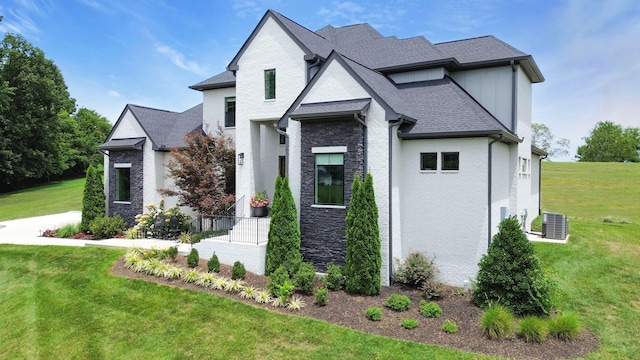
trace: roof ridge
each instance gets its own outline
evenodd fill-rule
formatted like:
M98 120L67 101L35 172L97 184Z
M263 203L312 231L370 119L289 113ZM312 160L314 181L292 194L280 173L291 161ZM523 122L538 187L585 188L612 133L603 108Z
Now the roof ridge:
M323 39L332 43L333 45L333 42L318 34L314 31L304 26L284 15L272 9L267 10L272 12L276 15L281 17L306 30L315 35ZM306 43L305 46L307 46Z
M438 45L454 43L459 42L474 40L483 38L487 38L492 37L496 39L498 39L493 35L482 35L484 36L480 36L463 39L454 40L436 43L433 43L433 45Z
M169 110L154 108L146 106L139 105L133 104L128 103L127 106L136 107L138 108L151 110L165 112L170 113L179 114L178 112Z

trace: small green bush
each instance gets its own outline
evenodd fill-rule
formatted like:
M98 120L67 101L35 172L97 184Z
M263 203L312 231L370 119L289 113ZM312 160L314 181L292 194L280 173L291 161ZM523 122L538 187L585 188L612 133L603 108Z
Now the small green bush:
M367 309L365 313L367 318L368 319L372 321L381 321L382 317L382 311L380 308L376 307L371 307Z
M496 303L492 303L483 313L480 320L482 331L489 339L504 339L510 337L514 323L514 319L509 309Z
M232 269L231 274L231 278L235 280L238 279L244 279L246 275L246 271L245 267L242 262L238 261L236 261L233 266Z
M414 319L403 319L401 322L401 326L406 329L413 329L417 327L418 325L418 321Z
M198 249L192 248L187 258L187 263L189 267L194 268L199 265L199 254L197 250Z
M344 278L342 274L342 267L333 263L329 263L327 267L327 271L325 279L328 290L338 291L342 289L344 282Z
M277 298L280 298L287 302L293 293L293 292L295 288L294 284L288 279L286 279L283 284L279 285L274 294Z
M385 306L395 311L400 312L404 311L409 309L411 305L411 300L407 296L398 294L392 294L388 296L385 302Z
M276 294L281 286L286 282L284 281L289 281L290 279L287 269L283 264L270 275L268 277L267 289L273 294Z
M538 343L542 342L548 337L549 331L548 323L544 320L536 316L527 316L520 320L518 327L518 335L523 338L527 342L534 342Z
M171 246L165 250L166 254L166 256L170 258L172 260L170 261L175 261L176 258L178 254L178 250L177 246Z
M328 289L323 287L324 288L319 288L316 290L315 299L315 303L320 306L324 306L327 305L328 301Z
M450 320L445 320L443 324L442 329L444 332L452 334L457 332L458 330L458 328L456 323Z
M218 273L220 270L220 264L219 260L217 256L214 251L211 257L207 263L207 267L209 272L214 272Z
M579 318L576 314L572 313L565 313L554 318L549 321L549 331L552 336L561 340L566 341L575 339L581 331L581 327Z
M305 294L313 294L315 276L316 274L314 266L308 262L302 262L299 266L297 272L294 277L294 282L297 290Z
M70 238L74 236L80 232L80 224L67 224L58 230L58 236L64 238Z
M419 310L422 316L433 318L437 318L441 316L442 312L442 310L438 304L434 302L430 302L428 303L424 300L420 300Z
M126 230L126 225L123 219L120 215L117 214L112 217L98 217L92 220L90 227L91 232L97 237L103 239L108 238L112 238Z

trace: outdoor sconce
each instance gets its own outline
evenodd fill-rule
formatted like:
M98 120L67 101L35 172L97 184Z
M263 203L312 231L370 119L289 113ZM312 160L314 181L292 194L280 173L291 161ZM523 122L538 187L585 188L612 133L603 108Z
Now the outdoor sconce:
M244 153L239 153L238 156L238 165L243 165L244 159Z

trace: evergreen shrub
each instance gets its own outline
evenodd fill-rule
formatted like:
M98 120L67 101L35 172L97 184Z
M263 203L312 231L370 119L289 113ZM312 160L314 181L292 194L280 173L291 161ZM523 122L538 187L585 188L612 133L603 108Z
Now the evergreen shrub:
M101 173L100 175L93 165L89 165L86 174L86 183L83 191L82 208L82 219L80 225L80 231L91 231L91 224L94 219L104 217L106 216L106 198Z
M553 304L552 298L555 284L544 276L538 260L534 253L534 247L522 230L516 217L512 216L503 220L499 226L499 232L494 236L487 253L482 258L479 264L479 269L472 295L473 302L477 305L484 308L494 302L498 302L511 309L515 315L532 314L548 314Z
M214 252L211 257L208 261L207 263L207 267L209 272L214 272L218 273L220 270L220 263L218 257Z
M328 289L324 287L316 289L315 299L315 303L320 306L324 306L327 305L328 301Z
M396 294L392 294L387 297L385 302L385 306L397 312L401 312L409 309L411 305L411 300L405 295Z
M406 329L413 329L417 327L418 325L418 321L415 319L403 319L401 322L401 326Z
M298 222L297 212L293 196L289 187L288 178L283 179L277 176L271 210L271 218L266 253L266 265L265 272L267 276L271 274L283 265L290 275L295 273L301 260L300 249L300 233Z
M328 264L325 279L327 286L329 290L337 291L341 290L344 282L344 278L342 274L342 267L332 262Z
M187 263L189 267L194 268L199 265L199 254L196 248L192 248L190 252L187 257Z
M108 217L104 216L100 217L97 217L91 221L90 228L91 233L97 237L101 239L112 238L126 230L126 225L123 219L120 215L117 214L112 217Z
M441 308L437 303L433 302L428 302L428 304L425 300L421 300L419 306L419 310L421 314L422 315L426 317L432 318L436 318L440 317L442 313L442 309Z
M315 276L316 274L314 266L308 262L302 262L299 267L294 277L294 282L297 290L305 294L313 294Z
M382 311L380 308L376 307L369 307L371 308L367 308L365 314L367 318L368 319L372 321L381 321L382 317Z
M235 280L238 279L244 279L246 275L246 271L245 267L243 263L239 261L235 261L233 266L232 269L231 274L231 278Z

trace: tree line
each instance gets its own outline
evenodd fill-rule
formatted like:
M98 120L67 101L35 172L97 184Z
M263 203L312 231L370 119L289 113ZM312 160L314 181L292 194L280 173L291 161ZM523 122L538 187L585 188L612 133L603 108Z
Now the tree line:
M575 159L580 162L640 162L640 128L636 128L632 127L624 128L620 125L609 121L605 121L597 123L587 136L583 138L585 144L578 147ZM556 138L545 124L532 123L532 139L533 145L547 152L550 158L567 156L569 153L569 140L565 138Z
M52 60L46 58L44 52L31 44L20 35L6 33L0 45L0 193L26 187L58 178L78 176L84 174L89 165L99 166L102 162L102 155L96 147L105 140L111 128L109 121L95 111L84 108L76 109L76 101L70 95L61 72Z

